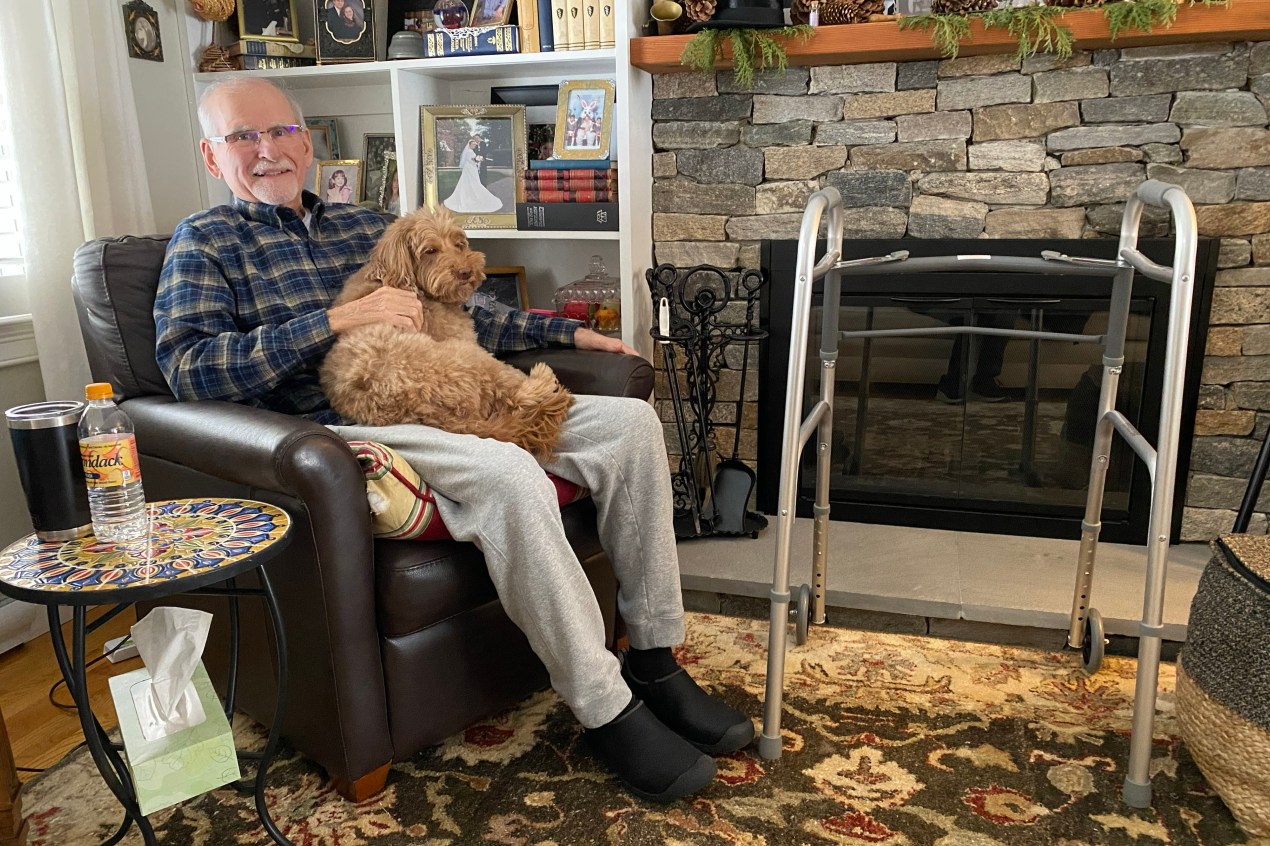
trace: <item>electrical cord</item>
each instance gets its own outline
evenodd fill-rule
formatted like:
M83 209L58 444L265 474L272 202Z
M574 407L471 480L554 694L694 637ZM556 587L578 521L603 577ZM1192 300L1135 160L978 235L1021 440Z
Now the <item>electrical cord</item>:
M73 712L78 711L74 703L59 702L55 697L55 691L66 683L64 678L55 682L50 688L47 694L48 701L55 707L61 710ZM85 667L85 671L104 660L125 646L130 644L130 637L125 637L111 649L89 661ZM43 773L46 768L36 768L15 766L16 771L28 773ZM67 752L68 754L85 745L87 741L82 741Z

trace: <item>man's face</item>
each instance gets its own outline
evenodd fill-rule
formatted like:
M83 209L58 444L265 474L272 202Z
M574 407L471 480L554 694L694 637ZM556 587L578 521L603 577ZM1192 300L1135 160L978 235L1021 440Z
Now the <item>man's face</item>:
M199 144L207 169L213 176L223 179L234 195L242 200L290 207L303 214L301 193L305 174L313 159L313 147L307 132L303 131L279 141L263 133L258 144L247 142L213 142L203 139ZM297 121L286 98L276 89L266 83L247 87L217 91L206 104L214 128L213 135L222 135L249 130L267 130L276 126L293 124Z

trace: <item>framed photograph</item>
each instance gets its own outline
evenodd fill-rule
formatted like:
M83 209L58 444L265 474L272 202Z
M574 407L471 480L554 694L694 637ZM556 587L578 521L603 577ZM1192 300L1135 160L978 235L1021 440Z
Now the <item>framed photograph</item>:
M483 295L494 301L511 309L524 311L528 308L525 268L521 266L509 266L505 267L485 267L486 279L475 292L478 296Z
M158 17L154 9L142 0L132 0L122 6L124 18L125 33L129 56L133 58L162 62L163 56Z
M532 160L550 159L554 154L554 141L555 125L531 123L527 128L527 134L528 156Z
M355 204L360 193L363 164L362 160L356 159L346 160L323 160L317 162L314 191L326 204Z
M363 190L358 200L379 201L385 170L385 153L395 151L395 137L391 134L368 133L363 135L362 156L365 168L363 178Z
M337 159L341 154L336 122L335 118L306 118L306 124L314 150L314 159L318 161L328 159Z
M474 0L469 25L471 27L481 27L507 24L510 18L514 0Z
M295 0L237 0L237 17L240 39L247 40L282 41L299 42L296 32Z
M572 80L561 83L558 98L554 146L555 157L565 159L608 159L613 118L614 84L609 80Z
M318 64L329 64L374 61L376 57L374 32L373 3L368 0L314 0Z
M421 149L424 204L431 207L444 206L454 212L460 226L470 229L516 229L516 204L524 198L522 172L528 167L525 137L525 107L518 105L421 106Z
M383 210L394 215L398 215L402 213L400 197L400 177L397 166L397 159L395 151L385 151L384 156L384 161L382 169L383 177L378 198L378 203Z

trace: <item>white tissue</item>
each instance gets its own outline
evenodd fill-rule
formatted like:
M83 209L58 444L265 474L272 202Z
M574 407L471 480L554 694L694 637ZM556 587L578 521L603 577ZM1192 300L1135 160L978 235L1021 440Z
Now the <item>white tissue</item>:
M188 608L161 607L153 610L131 628L131 635L143 662L150 674L150 679L134 686L131 691L143 735L147 741L151 741L200 724L207 718L191 679L200 662L213 616L209 613Z

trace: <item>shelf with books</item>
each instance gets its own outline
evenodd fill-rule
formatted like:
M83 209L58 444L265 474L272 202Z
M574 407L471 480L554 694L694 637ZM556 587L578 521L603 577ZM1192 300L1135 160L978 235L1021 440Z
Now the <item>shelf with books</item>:
M525 266L542 299L550 301L550 290L577 278L592 253L603 253L611 271L622 279L624 338L637 348L648 339L647 290L643 272L652 264L651 219L651 139L647 121L651 106L651 78L628 63L628 47L647 15L644 1L616 0L614 46L608 48L398 60L217 73L199 73L188 67L195 97L207 86L231 74L272 78L293 92L306 117L338 121L341 158L358 159L363 155L361 139L373 135L393 135L403 209L417 208L423 197L420 108L425 105L491 104L491 88L521 85L555 85L572 79L613 79L615 90L612 155L622 163L616 231L521 230L469 230L470 236L495 264ZM220 181L208 177L204 200L210 205L226 201L229 194ZM191 46L207 40L199 22L192 18L188 38ZM191 117L192 133L200 130Z

